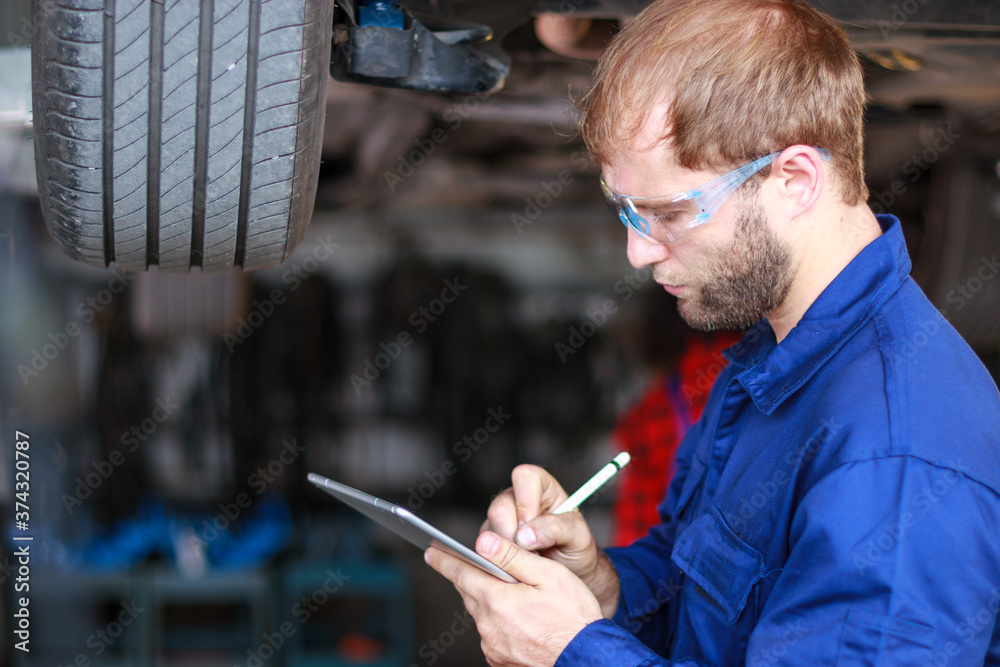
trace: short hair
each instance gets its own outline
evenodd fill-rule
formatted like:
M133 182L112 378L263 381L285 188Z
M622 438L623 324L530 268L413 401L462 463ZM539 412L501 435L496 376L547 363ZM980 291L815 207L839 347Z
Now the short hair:
M631 149L655 107L666 102L667 114L660 141L671 141L680 166L690 169L731 169L791 145L802 144L825 148L832 154L831 166L844 203L851 205L867 201L863 164L863 118L867 100L861 66L840 24L799 0L658 0L646 8L610 42L598 64L591 85L576 102L582 111L581 134L593 158L607 164ZM771 172L765 168L757 184Z

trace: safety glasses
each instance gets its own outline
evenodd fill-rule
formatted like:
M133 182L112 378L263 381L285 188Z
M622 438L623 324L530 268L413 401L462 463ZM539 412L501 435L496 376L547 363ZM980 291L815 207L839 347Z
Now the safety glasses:
M656 244L664 244L681 239L693 229L707 222L734 192L753 175L774 161L780 155L780 151L763 157L700 186L678 194L650 197L636 197L614 193L601 178L601 188L608 205L626 227L632 229L647 241ZM816 148L825 162L832 158L826 149Z

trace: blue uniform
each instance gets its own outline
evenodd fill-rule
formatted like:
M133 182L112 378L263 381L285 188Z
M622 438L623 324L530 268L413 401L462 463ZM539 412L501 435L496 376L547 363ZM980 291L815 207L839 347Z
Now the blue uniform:
M911 266L897 219L879 215L883 232L839 274L779 345L765 320L725 353L731 363L717 379L704 413L678 450L678 471L659 510L664 521L631 546L608 551L621 580L620 604L614 620L595 621L579 633L560 656L556 667L579 665L751 665L926 666L1000 664L1000 395L984 366L908 275Z

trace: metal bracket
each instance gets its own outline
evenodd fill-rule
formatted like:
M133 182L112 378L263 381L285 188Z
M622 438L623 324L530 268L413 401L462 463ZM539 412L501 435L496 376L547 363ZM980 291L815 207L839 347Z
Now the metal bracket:
M338 0L334 29L334 46L330 71L336 80L415 90L465 94L488 94L503 88L509 68L509 59L491 39L493 32L486 26L464 24L433 30L403 7L393 2L367 2L354 7L355 0Z

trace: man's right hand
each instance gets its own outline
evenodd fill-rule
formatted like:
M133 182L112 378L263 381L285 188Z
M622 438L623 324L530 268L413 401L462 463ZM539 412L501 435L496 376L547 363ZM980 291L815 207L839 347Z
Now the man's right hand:
M532 465L520 465L512 471L512 487L507 489L494 499L488 511L488 518L480 530L491 530L527 549L533 550L564 565L580 578L597 598L606 617L611 618L618 606L619 580L610 559L598 549L588 525L578 509L561 514L550 513L569 496L552 475L542 468Z

